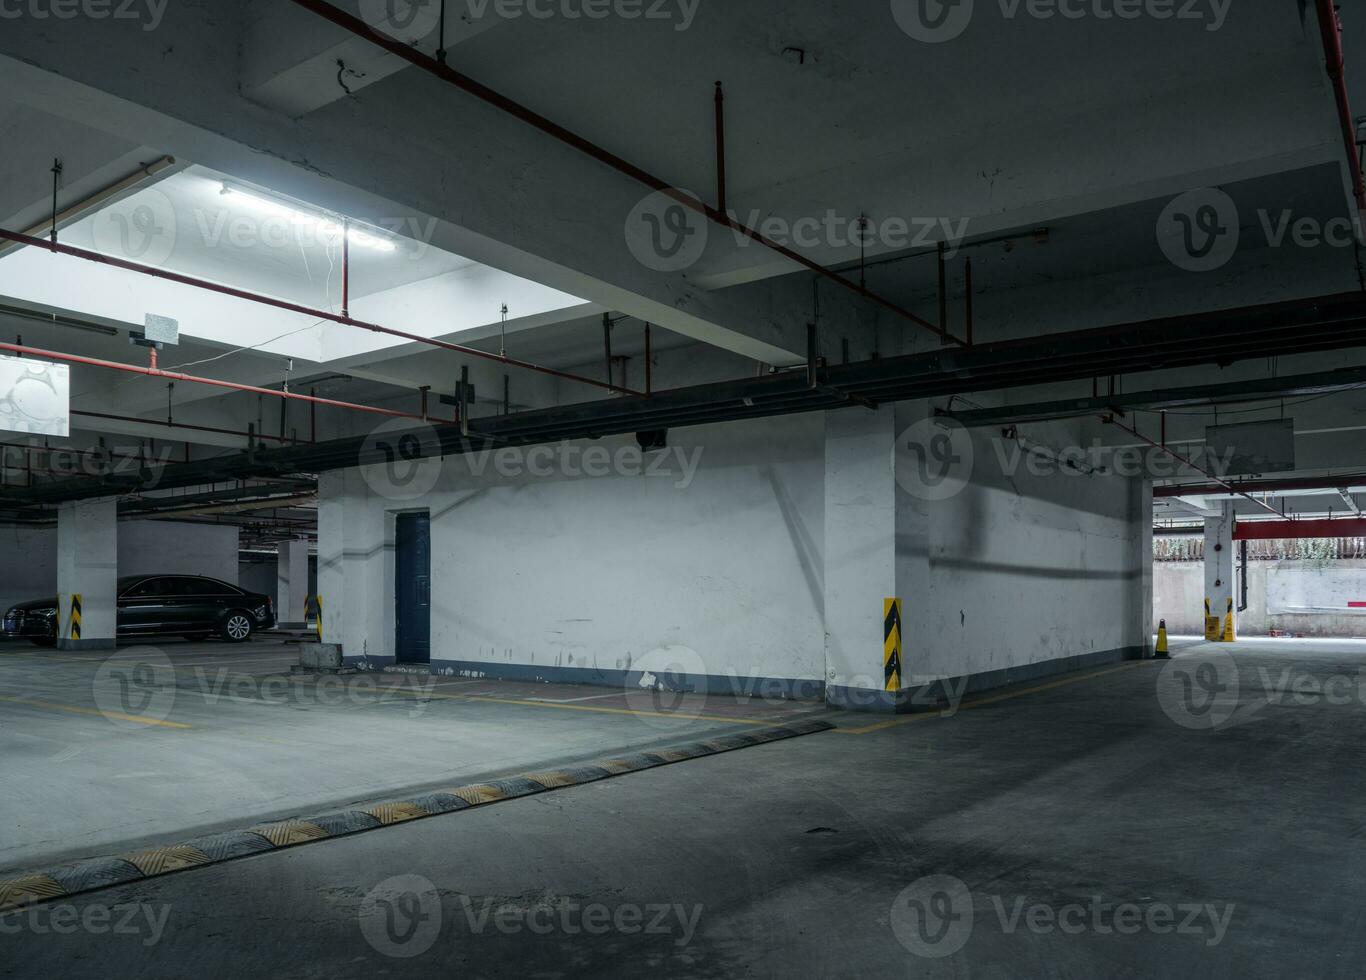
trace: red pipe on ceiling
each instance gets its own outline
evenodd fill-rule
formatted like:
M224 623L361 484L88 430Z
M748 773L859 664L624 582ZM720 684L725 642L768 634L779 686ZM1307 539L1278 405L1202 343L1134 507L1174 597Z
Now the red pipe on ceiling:
M1366 181L1363 177L1360 152L1357 143L1356 123L1352 112L1346 78L1345 59L1342 44L1342 26L1333 0L1316 0L1317 11L1326 59L1327 72L1332 82L1350 168L1354 194L1359 216L1366 216Z
M824 278L828 279L902 318L930 331L945 342L962 346L963 342L921 317L787 247L734 219L727 213L690 196L658 177L525 106L409 45L376 29L362 20L324 0L291 0L296 4L320 16L347 31L430 73L482 101L512 116L653 190L667 196L711 221L764 246Z
M1321 538L1341 538L1366 536L1366 518L1320 519L1285 521L1240 521L1234 532L1234 541Z
M0 342L0 350L40 358L113 370L176 381L208 385L236 391L300 401L397 418L425 421L421 416L377 407L260 387L164 370L153 366L145 367L100 359L51 351L22 345Z
M1327 476L1283 479L1243 480L1233 485L1234 492L1274 494L1278 492L1300 490L1334 490L1352 487L1366 486L1366 473L1358 472ZM1175 497L1226 492L1230 485L1222 483L1215 485L1167 485L1154 487L1154 497Z
M641 395L637 391L508 357L382 326L323 310L216 283L72 246L33 237L0 228L0 239L194 287L300 314L455 352L468 356L497 362L507 365L628 395Z

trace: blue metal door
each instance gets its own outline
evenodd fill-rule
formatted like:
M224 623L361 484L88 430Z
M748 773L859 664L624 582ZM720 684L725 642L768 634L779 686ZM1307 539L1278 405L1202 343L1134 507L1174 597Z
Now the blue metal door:
M397 626L396 649L398 662L404 664L429 664L430 658L430 517L427 513L398 515L396 533L396 620Z

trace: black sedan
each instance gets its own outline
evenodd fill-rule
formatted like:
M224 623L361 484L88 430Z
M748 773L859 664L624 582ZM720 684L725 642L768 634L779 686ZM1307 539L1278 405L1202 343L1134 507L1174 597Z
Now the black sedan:
M119 579L117 590L117 634L120 638L175 635L197 640L217 635L230 642L245 642L255 631L273 628L276 624L272 597L252 593L220 581L199 576L134 576ZM5 636L27 638L40 645L54 645L58 639L58 618L57 599L51 598L16 605L6 612L0 631Z

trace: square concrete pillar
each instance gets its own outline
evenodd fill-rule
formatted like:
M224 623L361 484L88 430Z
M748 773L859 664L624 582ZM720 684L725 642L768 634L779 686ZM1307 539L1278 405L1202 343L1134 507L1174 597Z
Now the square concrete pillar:
M896 529L898 501L893 459L896 438L895 408L890 406L873 411L855 408L826 414L826 489L825 602L827 638L826 700L839 706L865 710L895 711L900 700L901 676L889 687L886 674L884 632L887 599L903 599L898 590Z
M1140 640L1142 658L1147 659L1155 656L1154 620L1177 616L1176 612L1169 613L1154 609L1154 581L1153 484L1151 480L1139 477L1131 481L1131 520L1136 530L1134 566L1138 571L1136 587L1128 592L1134 604L1130 614L1131 634Z
M277 594L276 609L279 626L286 629L301 629L306 626L309 577L309 542L304 540L282 542L279 546L277 562Z
M1235 545L1233 537L1235 525L1234 506L1233 501L1224 501L1222 505L1222 512L1219 516L1206 518L1204 567L1205 575L1205 596L1209 603L1210 615L1220 617L1222 631L1230 613L1233 618L1235 637L1237 618L1235 591Z
M58 518L58 558L59 648L69 650L114 648L116 639L117 543L117 501L113 499L65 503L60 506ZM77 598L79 602L79 623L75 623Z
M346 471L334 471L321 474L319 480L317 597L321 604L322 641L331 644L343 644L345 573L345 537L346 515L345 495Z

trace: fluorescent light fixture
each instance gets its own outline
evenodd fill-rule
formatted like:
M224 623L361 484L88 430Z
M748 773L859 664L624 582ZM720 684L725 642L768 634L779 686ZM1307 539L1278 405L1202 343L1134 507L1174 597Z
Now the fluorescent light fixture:
M224 183L222 190L223 196L231 198L234 203L286 220L316 234L319 241L325 243L339 241L343 233L343 224L334 218L297 209L282 202L247 192ZM351 244L383 252L395 252L398 246L393 240L350 227L346 235Z

